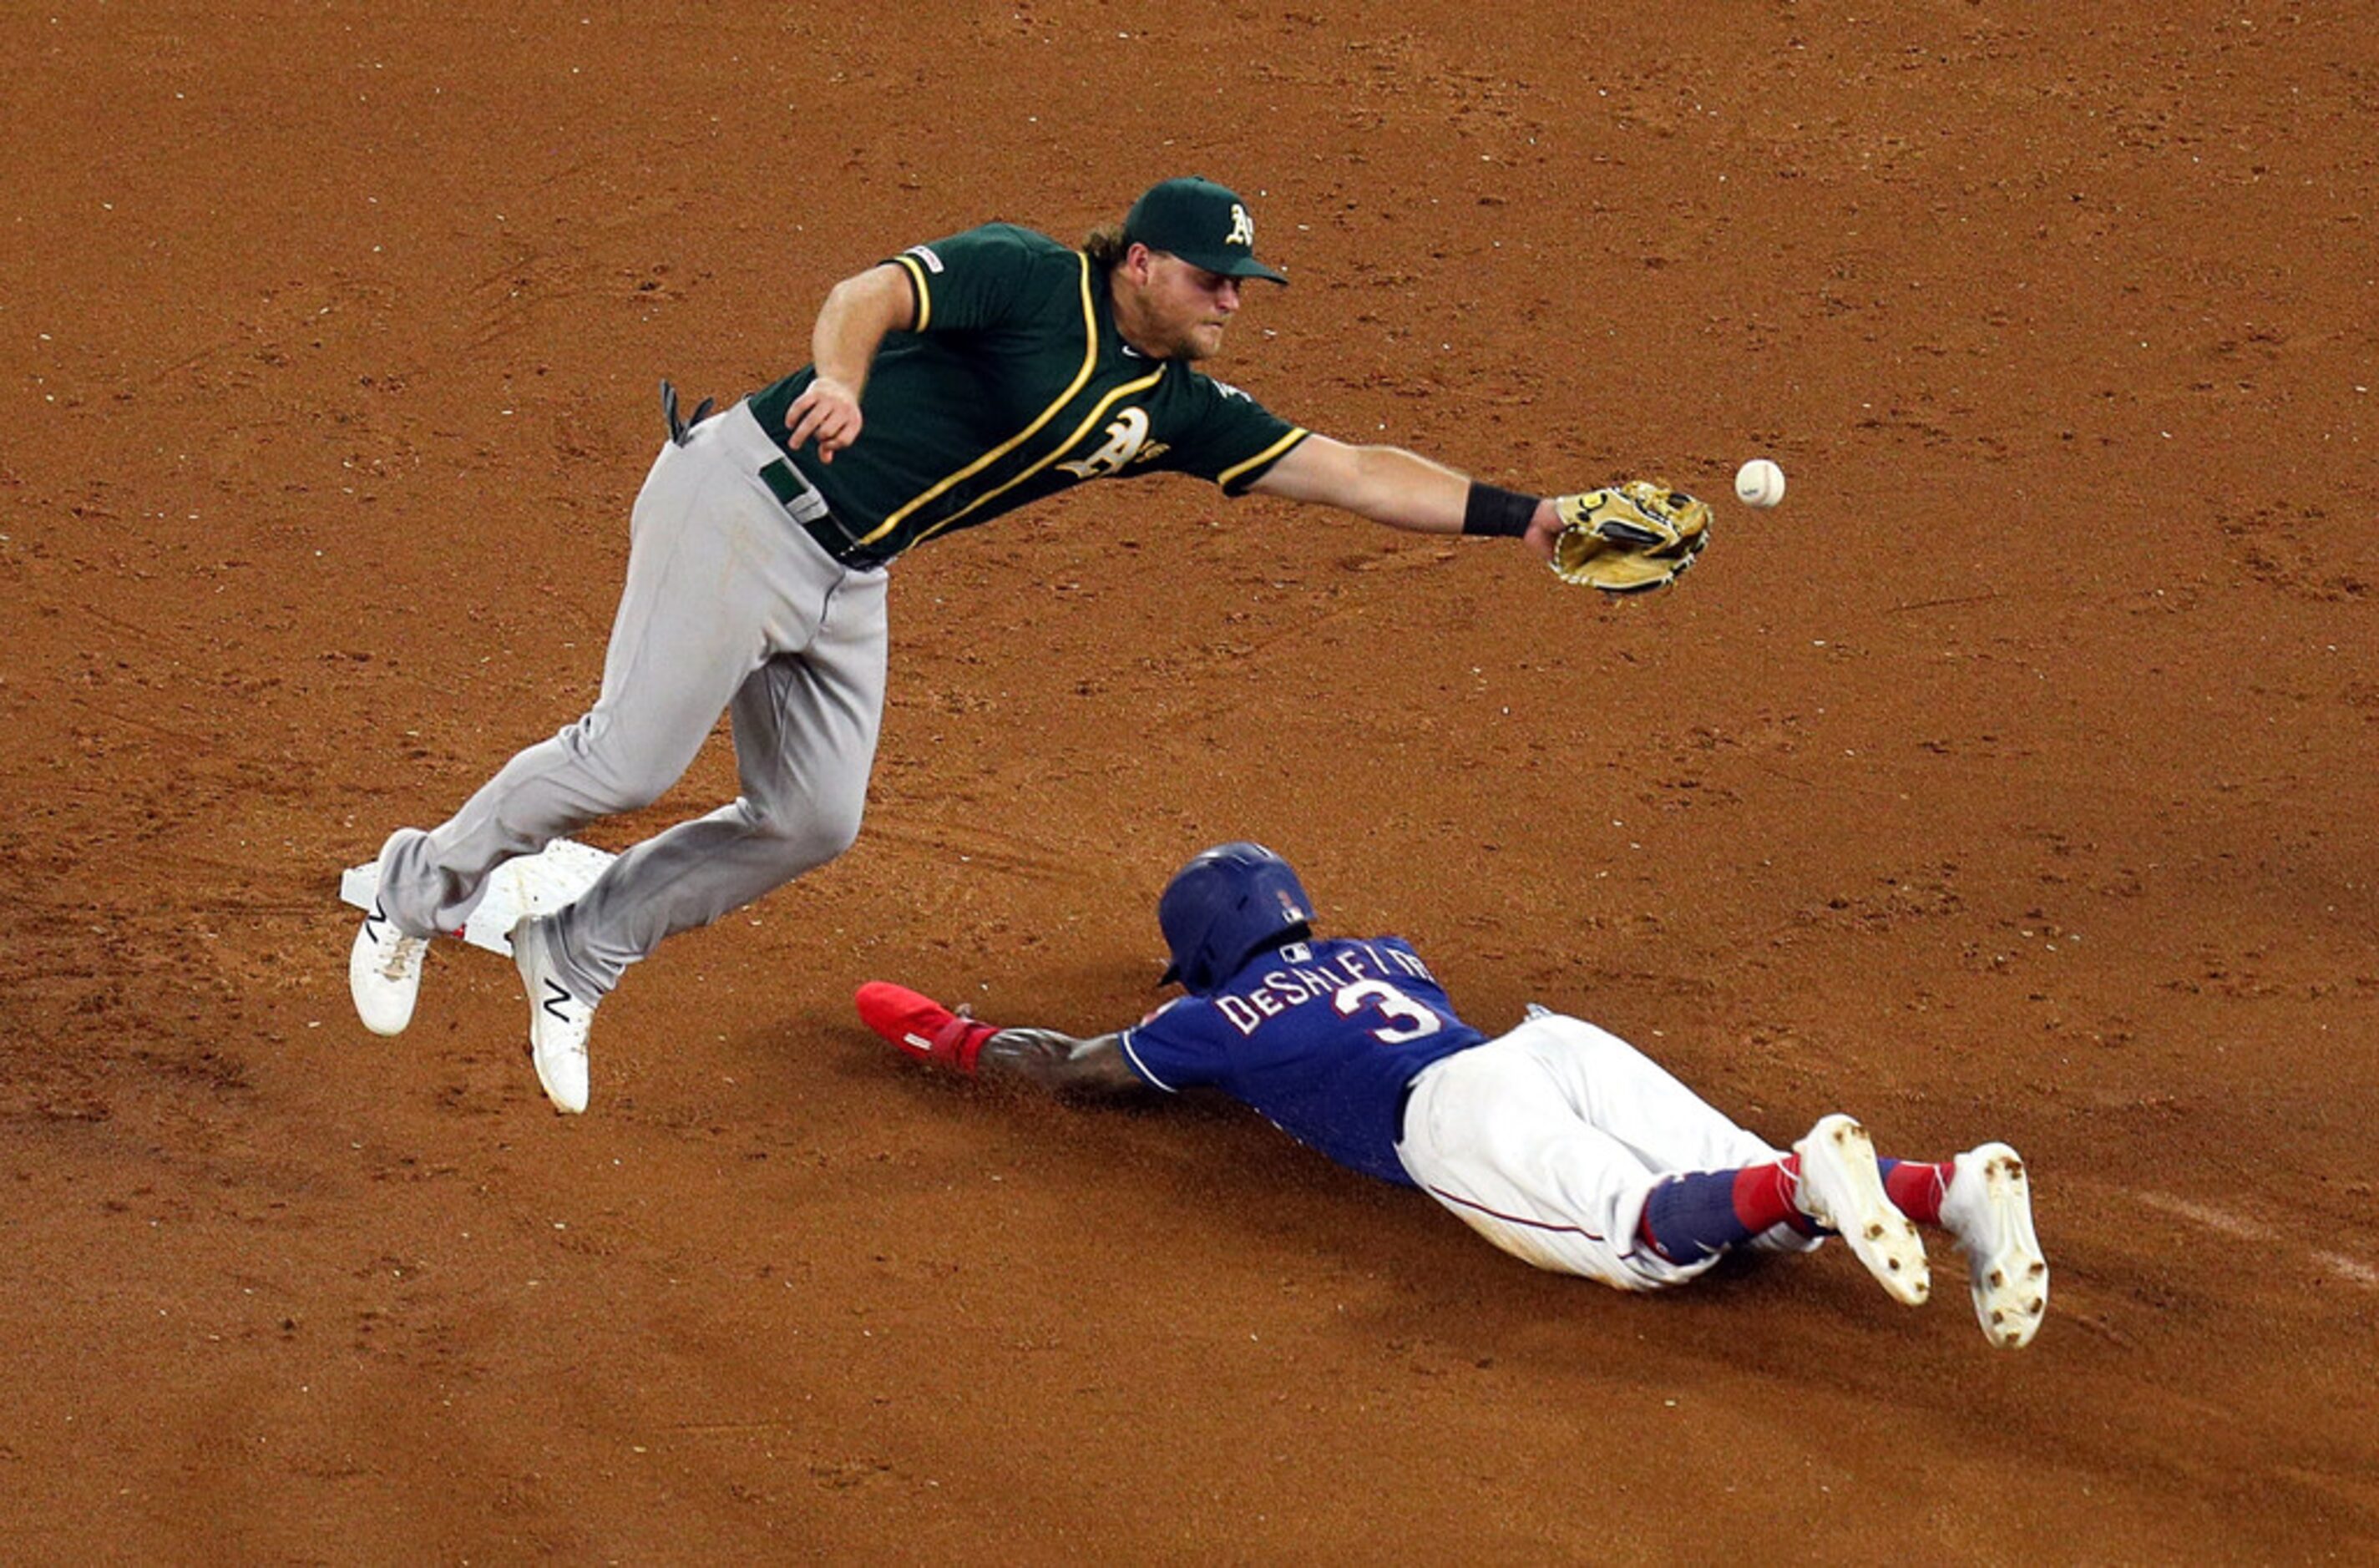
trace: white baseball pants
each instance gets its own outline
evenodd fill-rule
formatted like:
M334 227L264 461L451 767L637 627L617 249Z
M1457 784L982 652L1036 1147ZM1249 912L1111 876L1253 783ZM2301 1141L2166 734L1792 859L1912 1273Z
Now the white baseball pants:
M1584 1276L1622 1289L1648 1290L1681 1284L1709 1269L1715 1258L1681 1267L1642 1245L1636 1233L1647 1197L1660 1178L1674 1174L1728 1169L1774 1161L1781 1152L1718 1112L1657 1063L1617 1036L1575 1018L1541 1011L1507 1034L1430 1065L1415 1080L1397 1152L1409 1175L1431 1196L1498 1247L1540 1268ZM1815 1243L1779 1226L1758 1239L1764 1248L1803 1250Z

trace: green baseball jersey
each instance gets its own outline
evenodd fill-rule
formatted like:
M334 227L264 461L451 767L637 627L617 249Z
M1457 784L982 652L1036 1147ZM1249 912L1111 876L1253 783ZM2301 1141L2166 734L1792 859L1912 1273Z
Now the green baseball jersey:
M936 534L976 525L1088 479L1169 471L1195 475L1238 495L1308 435L1238 391L1177 360L1148 359L1125 344L1114 323L1106 274L1081 252L1011 223L992 223L907 250L890 259L907 273L915 293L915 327L888 335L873 364L862 403L864 424L859 440L824 464L812 445L788 454L853 542L850 560L877 563ZM762 427L783 443L787 409L815 375L807 366L750 398Z

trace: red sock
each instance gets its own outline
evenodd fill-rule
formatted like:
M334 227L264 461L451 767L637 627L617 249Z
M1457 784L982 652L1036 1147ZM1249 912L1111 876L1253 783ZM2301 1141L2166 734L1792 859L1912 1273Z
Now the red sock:
M1804 1236L1816 1235L1820 1227L1796 1205L1795 1197L1799 1181L1798 1154L1787 1153L1775 1163L1741 1168L1735 1175L1733 1198L1736 1218L1755 1236L1780 1224L1786 1224Z
M1912 1221L1921 1224L1938 1226L1944 1192L1954 1173L1954 1164L1881 1160L1879 1164L1887 1197Z

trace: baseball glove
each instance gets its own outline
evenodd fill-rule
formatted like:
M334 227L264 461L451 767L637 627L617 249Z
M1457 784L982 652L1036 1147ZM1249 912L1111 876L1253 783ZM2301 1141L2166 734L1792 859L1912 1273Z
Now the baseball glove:
M1709 540L1711 513L1708 504L1655 481L1635 480L1615 487L1556 498L1555 507L1563 526L1555 540L1552 570L1566 583L1589 585L1615 595L1664 587L1686 571Z

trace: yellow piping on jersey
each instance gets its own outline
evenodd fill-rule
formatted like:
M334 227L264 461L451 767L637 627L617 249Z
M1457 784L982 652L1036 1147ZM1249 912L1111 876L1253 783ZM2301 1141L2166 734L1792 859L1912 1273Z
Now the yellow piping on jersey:
M930 319L931 300L924 271L916 259L904 253L892 258L911 274L917 309L917 318L911 331L920 333L926 330Z
M1056 445L1045 456L1001 486L983 495L951 515L921 533L915 542L920 543L958 522L972 512L1045 469L1083 437L1118 400L1149 389L1163 379L1165 368L1161 362L1157 370L1145 378L1117 387L1097 403L1070 434Z
M912 512L1004 457L1040 430L1086 384L1094 372L1098 356L1098 329L1092 297L1090 262L1087 255L1077 253L1081 271L1080 292L1085 334L1085 357L1076 376L1060 395L1016 436L939 481L889 514L879 526L858 542L862 545L872 544L895 530ZM929 312L924 302L923 275L911 261L912 275L919 282L921 302L916 331L923 331ZM967 506L957 516L982 504L988 495ZM955 516L936 527L946 527Z
M1305 428L1296 428L1260 453L1223 472L1215 481L1218 487L1226 488L1239 476L1281 455L1291 446L1306 438L1310 432Z

